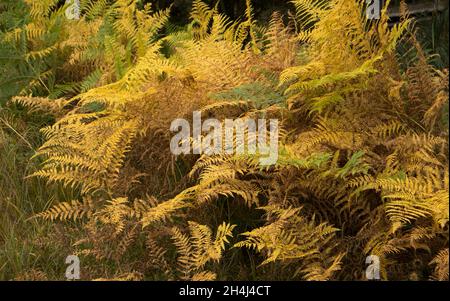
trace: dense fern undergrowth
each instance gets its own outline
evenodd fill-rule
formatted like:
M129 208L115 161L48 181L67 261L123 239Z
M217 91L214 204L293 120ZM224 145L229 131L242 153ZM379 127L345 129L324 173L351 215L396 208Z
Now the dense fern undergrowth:
M230 19L221 10L221 6L196 0L192 4L189 23L182 26L171 21L171 7L160 10L136 0L81 0L81 19L69 20L65 14L67 7L54 0L1 0L0 13L0 280L64 280L67 255L80 256L82 280L365 280L366 258L371 255L379 256L382 280L448 280L449 173L448 140L448 66L422 43L416 21L409 15L406 4L401 2L402 18L398 24L391 24L384 8L378 20L367 20L363 0L292 0L288 13L274 12L268 23L257 22L251 0L239 20ZM202 111L202 116L223 119L274 118L280 121L279 159L275 165L260 167L257 155L193 155L173 156L170 150L171 122L178 118L192 119L192 111Z

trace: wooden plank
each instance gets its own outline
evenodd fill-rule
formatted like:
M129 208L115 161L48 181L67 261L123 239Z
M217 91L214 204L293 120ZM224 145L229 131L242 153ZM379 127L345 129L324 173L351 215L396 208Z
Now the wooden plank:
M424 3L417 3L409 4L408 7L409 13L412 15L420 14L425 13L429 13L442 11L448 8L449 4L449 0L437 0L435 1L428 1ZM401 15L399 6L388 9L389 16L392 17L400 17Z

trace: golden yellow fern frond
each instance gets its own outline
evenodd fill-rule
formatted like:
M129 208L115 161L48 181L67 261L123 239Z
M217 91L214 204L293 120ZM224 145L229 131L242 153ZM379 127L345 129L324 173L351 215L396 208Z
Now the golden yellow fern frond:
M89 218L94 212L95 207L92 199L88 198L85 198L81 201L77 201L65 202L57 204L45 211L36 215L37 217L53 221L58 220L62 221L77 220L81 219L85 217Z
M275 216L275 221L265 226L241 234L247 239L238 243L234 247L244 247L253 249L264 254L266 259L261 263L263 265L280 260L297 260L310 257L319 254L320 245L326 243L337 229L325 224L315 225L314 221L307 222L300 214L300 208L294 208L282 209L271 206L267 206L267 207L260 208Z
M180 195L178 198L175 198L168 201L163 202L159 204L155 207L150 208L143 214L141 219L142 227L144 228L155 223L159 222L163 222L171 218L173 213L189 206L182 198Z
M192 281L212 281L216 280L217 275L216 274L209 271L202 271L202 272L194 274L190 279Z
M115 229L115 234L122 233L125 227L126 218L133 216L132 208L128 206L128 198L117 198L107 202L107 204L100 209L101 210L96 211L93 217L100 222L106 225L112 225Z
M64 99L54 99L56 100L40 97L29 97L21 96L12 98L11 103L16 103L28 108L30 112L34 112L38 111L41 112L50 113L56 116L59 116L64 107L68 102Z
M440 281L448 281L449 277L449 250L448 248L440 251L436 257L429 263L435 265L434 273L432 277L432 279Z
M136 131L136 121L124 121L120 116L109 118L101 118L90 122L81 114L68 124L64 123L68 120L62 119L54 125L44 130L49 140L41 146L37 153L38 156L43 156L47 158L41 170L35 172L34 176L46 178L50 182L61 182L65 185L75 187L81 185L83 193L98 189L106 189L113 186L117 180L123 160ZM104 140L99 140L99 136L103 136ZM94 113L91 117L98 117Z
M225 243L228 243L228 238L232 236L232 232L235 226L224 223L218 227L215 239L213 239L211 230L209 227L193 222L189 222L188 224L191 235L189 236L184 234L177 228L172 228L172 238L177 249L179 255L177 259L179 266L179 271L184 275L183 279L199 279L199 277L205 276L212 277L214 273L202 271L202 270L207 263L212 261L215 262L219 261L225 248Z

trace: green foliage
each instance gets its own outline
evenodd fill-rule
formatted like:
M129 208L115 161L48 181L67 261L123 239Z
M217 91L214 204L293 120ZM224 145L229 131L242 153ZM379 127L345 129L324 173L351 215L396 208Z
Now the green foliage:
M429 65L430 58L417 39L414 23L405 10L400 22L390 27L385 8L379 21L366 20L363 0L292 0L295 15L275 13L264 27L256 21L257 7L247 0L240 20L232 20L221 11L224 5L193 1L189 23L182 27L169 24L170 8L160 10L136 0L82 1L81 20L68 20L57 1L30 0L0 4L0 59L8 62L0 67L1 103L7 103L8 113L0 112L0 209L6 213L0 220L0 263L1 279L61 279L63 275L57 262L51 263L53 251L82 256L85 269L84 280L364 280L364 259L369 255L380 256L383 279L448 279L448 122L448 70ZM173 156L170 151L170 123L178 117L191 118L193 110L221 120L228 118L278 118L282 128L278 163L264 168L258 165L259 155ZM415 49L411 61L398 55L399 45ZM33 126L35 112L51 116ZM24 260L26 252L36 254L37 258ZM13 224L14 217L20 221L18 228ZM27 224L34 232L25 233Z

